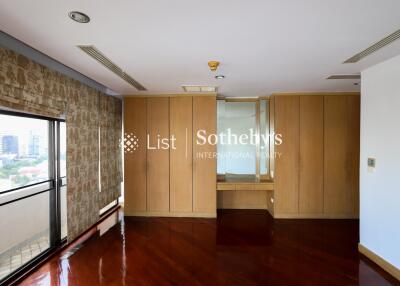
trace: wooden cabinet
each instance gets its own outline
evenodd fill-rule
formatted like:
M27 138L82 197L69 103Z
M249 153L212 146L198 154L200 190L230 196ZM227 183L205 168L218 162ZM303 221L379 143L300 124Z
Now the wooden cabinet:
M274 146L276 154L275 159L275 173L274 177L275 185L275 212L284 214L293 213L298 213L299 208L299 122L299 96L277 96L275 99L275 132L282 135L282 144Z
M193 211L199 213L203 213L207 214L216 213L216 145L210 144L207 141L204 145L201 141L197 142L197 131L205 131L208 135L216 133L216 98L208 96L194 96L193 99L193 177Z
M358 214L359 188L359 136L360 132L359 128L360 124L360 96L348 96L342 97L330 96L326 96L324 100L325 109L324 124L324 159L324 212L331 214L343 214L354 215Z
M360 96L356 94L339 94L332 95L274 95L275 105L275 132L283 136L283 143L275 147L276 154L275 163L274 211L275 217L282 218L353 218L358 216L359 186L359 156Z
M169 129L169 98L149 98L147 101L147 123L148 139L147 162L147 210L151 212L169 212L169 149L161 140L170 138Z
M198 144L195 140L197 130L204 130L208 135L216 133L216 96L173 96L169 97L125 98L125 135L130 134L137 137L139 142L135 149L125 154L125 215L142 216L191 216L216 217L216 159L215 154L216 146L212 144ZM194 156L197 152L199 157Z
M124 190L126 203L124 207L125 213L143 212L146 211L147 206L146 195L146 178L147 174L146 169L147 164L146 159L146 139L147 133L146 124L147 116L146 99L142 98L128 98L124 100L124 106L125 110L124 115L124 126L125 132L124 136L126 140L125 145L134 146L131 148L125 148L124 155L124 182L125 186Z
M323 157L324 147L324 98L321 96L300 96L300 146L299 191L299 213L323 213L323 179L324 161Z
M170 100L170 134L175 137L174 146L170 150L170 212L192 212L192 97L172 97Z

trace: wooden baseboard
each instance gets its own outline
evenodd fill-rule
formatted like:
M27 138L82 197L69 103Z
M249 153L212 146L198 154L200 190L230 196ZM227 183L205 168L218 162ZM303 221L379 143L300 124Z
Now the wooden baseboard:
M303 214L293 213L291 214L275 213L274 216L275 219L359 219L358 215L352 214L317 214L319 213L313 214Z
M125 212L124 214L125 216L146 217L177 217L198 218L216 218L217 216L216 212L209 213L205 213L185 212Z
M366 256L368 258L376 264L395 278L400 281L400 269L390 263L378 255L361 244L359 242L358 247L359 252Z

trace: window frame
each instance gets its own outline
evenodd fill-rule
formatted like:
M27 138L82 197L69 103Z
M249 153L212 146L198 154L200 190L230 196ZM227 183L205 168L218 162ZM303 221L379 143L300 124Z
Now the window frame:
M0 108L0 115L6 115L26 118L46 120L48 123L48 150L49 176L48 180L27 185L7 190L0 192L0 196L7 194L11 196L11 199L4 198L4 202L0 202L0 207L44 193L49 191L49 248L45 250L1 279L0 284L13 281L28 269L39 263L67 242L67 237L61 237L61 187L66 186L66 176L60 177L60 123L65 121L64 119L54 118L11 110L5 110ZM42 184L47 184L41 189L36 190L29 194L12 199L12 194L25 189L28 190Z

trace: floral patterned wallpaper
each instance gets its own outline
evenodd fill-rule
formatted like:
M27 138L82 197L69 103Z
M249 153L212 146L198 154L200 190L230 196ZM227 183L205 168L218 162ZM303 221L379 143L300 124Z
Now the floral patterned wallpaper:
M121 100L106 95L58 72L54 71L10 50L0 47L0 106L55 118L65 117L67 126L67 175L68 181L67 190L68 238L70 242L98 221L99 215L99 209L120 196L121 168L121 151L119 145L121 134L121 104ZM102 189L99 193L99 155L101 159L101 181ZM101 148L99 148L99 126L101 139Z

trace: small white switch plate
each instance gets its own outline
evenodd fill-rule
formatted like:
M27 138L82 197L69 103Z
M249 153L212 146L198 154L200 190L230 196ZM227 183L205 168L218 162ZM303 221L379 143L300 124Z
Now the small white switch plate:
M371 173L375 171L376 163L376 159L372 157L368 157L367 164L368 168L368 172Z

